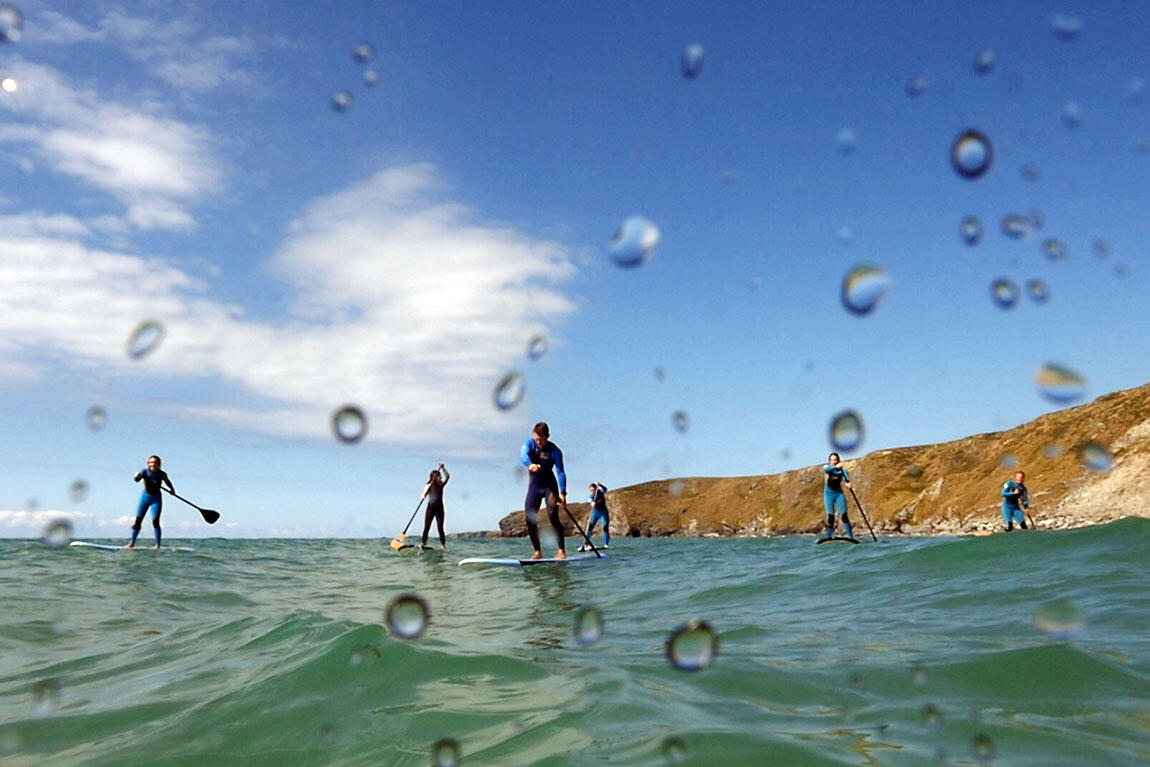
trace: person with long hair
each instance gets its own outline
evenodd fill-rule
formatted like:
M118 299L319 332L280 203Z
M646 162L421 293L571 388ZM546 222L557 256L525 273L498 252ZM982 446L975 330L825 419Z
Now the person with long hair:
M426 548L431 524L435 520L442 551L446 549L446 541L444 528L445 510L443 499L443 488L451 478L444 464L440 462L437 469L431 471L422 497L427 499L427 505L425 513L425 519L422 536L421 548Z

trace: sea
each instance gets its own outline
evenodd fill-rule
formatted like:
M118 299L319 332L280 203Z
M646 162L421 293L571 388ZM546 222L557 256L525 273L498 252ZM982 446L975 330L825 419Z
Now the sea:
M0 765L764 765L771 767L978 765L1072 767L1150 764L1150 520L1133 518L1102 526L1066 531L1030 531L971 538L903 537L814 545L812 537L689 539L614 538L604 560L523 568L457 566L461 558L529 555L526 540L449 539L447 552L391 549L388 540L172 540L195 551L100 551L9 539L0 542Z

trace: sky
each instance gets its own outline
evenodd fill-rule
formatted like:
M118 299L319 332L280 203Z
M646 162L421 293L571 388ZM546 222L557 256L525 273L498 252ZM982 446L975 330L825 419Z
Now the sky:
M364 0L3 3L0 20L0 536L37 537L54 519L69 518L76 538L125 538L141 492L131 477L156 453L182 496L223 516L214 527L171 497L162 515L166 537L393 537L413 514L429 472L442 460L452 474L445 496L448 531L490 530L521 504L526 484L518 450L536 421L547 421L566 459L570 500L584 500L590 481L616 488L667 477L764 475L824 462L834 415L852 409L864 423L863 441L847 457L1003 429L1150 379L1147 246L1150 241L1150 5L1008 2L830 2L715 5L707 2L413 3ZM951 147L970 128L990 139L991 166L975 179L955 172ZM878 267L878 303L861 315L843 304L845 279L858 266ZM1071 402L1044 397L1036 376L1049 363L1074 372ZM355 443L336 438L332 414L348 405L364 412L367 432ZM618 263L634 222L649 222L637 264ZM999 278L1018 286L1018 302L1002 309L990 293ZM131 346L134 329L149 321L162 328L154 347ZM518 373L523 398L496 405L499 382ZM958 233L967 215L983 222L982 240L969 246ZM1026 224L1021 239L1005 235L1001 221L1014 213ZM684 71L687 47L702 47L701 69ZM1026 284L1043 282L1049 299L1034 301ZM975 57L989 49L995 64L978 72Z

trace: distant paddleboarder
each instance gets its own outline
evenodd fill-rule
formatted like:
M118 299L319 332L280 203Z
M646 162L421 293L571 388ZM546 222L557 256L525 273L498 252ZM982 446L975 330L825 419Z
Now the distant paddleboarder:
M534 426L532 437L525 442L521 449L521 461L529 470L529 484L524 503L524 508L528 534L534 550L532 559L543 558L538 531L538 515L541 504L546 499L549 519L558 541L557 559L566 559L564 529L559 517L558 503L566 504L566 478L561 449L549 440L550 434L548 423L540 422Z
M444 528L445 510L443 500L443 489L451 477L441 461L436 469L431 471L427 485L421 497L427 500L421 546L426 548L430 528L433 520L436 522L441 549L445 550L446 544Z
M588 539L592 537L597 524L602 520L604 535L604 548L609 548L609 541L610 535L609 530L610 518L606 498L607 487L601 483L590 483L589 488L589 499L592 509L589 524L586 532ZM588 545L580 546L580 550L589 550Z
M135 548L145 514L151 509L155 540L155 550L161 549L161 534L160 517L162 510L162 484L166 484L170 492L175 494L174 486L166 473L161 469L162 459L156 455L150 455L146 462L146 468L134 474L134 482L144 481L144 489L138 507L132 530L131 541L125 548Z
M1029 509L1028 491L1024 483L1026 473L1019 471L1015 473L1013 479L1004 483L1001 494L1003 499L1002 506L1002 511L1006 526L1006 531L1012 531L1015 519L1019 522L1020 526L1023 530L1028 529L1023 509Z
M833 452L828 455L828 462L824 467L825 482L824 497L827 530L823 538L828 540L834 537L835 521L835 508L839 509L847 538L854 539L853 530L849 520L846 499L842 487L851 488L849 472L842 464L838 453Z

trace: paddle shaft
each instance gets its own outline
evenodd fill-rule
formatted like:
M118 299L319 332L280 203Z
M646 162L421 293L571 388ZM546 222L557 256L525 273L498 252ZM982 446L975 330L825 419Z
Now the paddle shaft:
M204 520L209 524L213 524L218 520L220 516L218 511L203 508L177 494L173 491L167 488L161 488L171 495L196 509L200 512Z
M426 498L426 496L420 498L420 500L404 528L401 534L405 536L410 526L414 521L415 517L423 503Z
M874 541L877 542L877 538L866 516L862 506L857 497L852 487L848 487L859 511L863 518Z
M570 512L565 502L562 504L564 510L575 526L599 559L603 556L594 545L590 538L582 528L576 519Z

